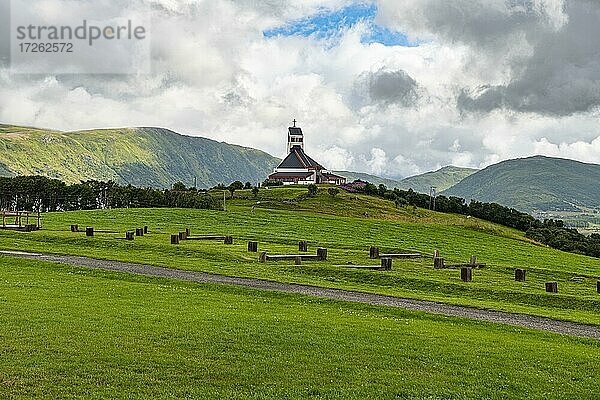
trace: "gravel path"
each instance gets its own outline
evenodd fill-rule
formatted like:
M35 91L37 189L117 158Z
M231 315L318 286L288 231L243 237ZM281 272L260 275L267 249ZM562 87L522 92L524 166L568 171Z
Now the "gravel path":
M406 299L388 296L335 289L331 289L305 285L280 283L256 279L224 276L200 272L177 270L146 265L100 260L76 256L67 256L11 251L0 251L0 255L53 262L89 268L123 272L153 277L161 277L205 283L214 283L246 287L256 289L300 294L324 298L369 304L387 306L451 316L480 320L586 338L600 339L600 327L591 326L527 315L477 309L466 307L442 304L429 301Z

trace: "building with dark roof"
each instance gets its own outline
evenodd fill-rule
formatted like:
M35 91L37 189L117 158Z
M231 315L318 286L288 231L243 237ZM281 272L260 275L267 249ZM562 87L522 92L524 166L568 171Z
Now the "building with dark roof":
M303 133L300 127L296 127L296 122L294 119L293 126L288 128L287 155L283 160L275 169L273 174L269 175L268 180L272 182L280 182L285 185L296 184L322 184L326 183L339 185L346 183L346 178L336 175L329 171L309 156L304 151L304 140Z

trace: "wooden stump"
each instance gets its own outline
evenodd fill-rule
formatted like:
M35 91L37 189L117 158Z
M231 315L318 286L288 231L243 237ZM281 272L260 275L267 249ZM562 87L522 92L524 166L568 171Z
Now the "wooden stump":
M261 252L259 255L259 262L261 263L265 263L267 260L267 253L265 252Z
M392 268L392 258L381 258L381 266L383 270L391 270Z
M379 258L379 254L380 250L379 247L371 246L370 249L370 259L375 259Z
M469 264L471 265L475 265L477 263L476 260L476 256L472 255L471 257L470 255L470 260Z
M436 258L440 258L440 253L438 249L435 249L433 255L434 260Z
M92 227L86 227L86 236L90 237L94 236L94 228Z
M464 282L471 282L472 280L472 268L464 267L462 268L461 269L461 280Z
M233 244L233 237L231 236L226 236L225 235L224 244L231 245Z
M327 260L327 249L325 248L320 247L318 248L317 249L317 255L318 255L320 260L323 261Z
M179 243L179 239L181 237L177 234L172 234L171 237L171 244L176 245L180 244Z
M515 281L522 282L524 282L526 279L526 270L524 269L515 269Z
M186 240L186 233L184 232L179 232L178 237L179 235L179 240L182 241Z
M132 231L127 231L126 234L126 240L134 240L134 232Z
M144 233L143 228L136 228L135 232L135 236L142 237L140 236L144 236Z
M294 262L295 260L295 265L301 265L302 263L302 257L298 256L296 258L295 256Z
M143 233L146 234L148 233L148 226L144 226L143 229Z
M185 230L186 238L191 236L191 230L190 228L186 228Z
M558 291L557 282L546 282L545 284L546 292L551 293L558 293Z
M71 232L79 232L78 225L74 224L76 225L71 225Z
M444 268L444 258L439 257L435 257L437 258L434 258L434 267L435 269L439 269Z
M258 250L258 242L256 241L249 241L248 244L248 252L257 252Z
M299 251L302 252L307 252L308 250L308 248L307 241L299 241L298 246Z

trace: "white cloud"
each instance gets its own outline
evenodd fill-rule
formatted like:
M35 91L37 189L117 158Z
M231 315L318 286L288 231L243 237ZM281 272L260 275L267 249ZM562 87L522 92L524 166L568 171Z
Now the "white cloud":
M264 37L263 30L315 12L320 7L339 7L348 2L311 0L263 1L154 0L153 45L153 73L146 76L11 76L0 67L0 122L69 130L113 126L163 126L181 132L259 148L279 157L284 156L286 127L295 117L305 132L308 153L329 168L355 170L395 177L411 175L449 164L480 167L508 158L540 153L600 163L599 141L600 133L595 110L573 113L545 111L565 106L564 110L585 108L597 97L593 83L599 62L586 45L562 54L544 40L546 34L571 40L580 34L570 22L587 21L579 12L582 1L532 0L510 8L505 0L415 0L405 1L379 0L379 22L422 40L419 47L402 47L360 43L366 26L359 24L346 32L335 46L311 37ZM483 85L510 88L514 82L523 82L519 88L543 89L543 74L532 74L532 60L539 62L542 55L557 59L550 67L557 96L548 98L552 103L535 102L529 109L491 107L483 113L481 99L475 112L457 108L457 97L463 88L475 89ZM583 61L582 80L570 86L567 74L561 87L562 60ZM357 83L372 82L369 95L356 100ZM517 89L506 89L498 95L504 101L521 98ZM575 102L578 94L586 101Z

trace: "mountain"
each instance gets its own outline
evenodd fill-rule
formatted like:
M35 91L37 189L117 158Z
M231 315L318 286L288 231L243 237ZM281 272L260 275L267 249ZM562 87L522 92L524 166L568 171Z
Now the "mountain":
M600 165L584 163L572 160L539 156L504 161L490 166L464 179L441 194L451 195L488 202L495 202L529 212L535 210L549 211L554 210L577 210L581 207L588 208L597 208L600 204Z
M344 171L334 171L334 173L344 177L347 179L347 182L351 182L357 180L367 181L368 182L377 185L383 184L388 188L392 189L401 185L400 181L390 179L364 173Z
M476 169L451 166L447 166L438 170L406 178L400 181L399 189L407 190L411 188L417 192L429 194L431 186L434 186L439 193L457 184L465 178L478 171Z
M259 150L223 143L200 137L185 136L163 128L135 128L107 129L67 132L56 131L6 125L0 125L0 175L6 176L23 175L43 175L72 183L84 180L111 180L123 184L129 183L140 186L168 187L179 180L190 187L197 177L197 187L209 187L221 183L228 184L235 180L255 183L263 180L281 160Z

